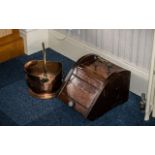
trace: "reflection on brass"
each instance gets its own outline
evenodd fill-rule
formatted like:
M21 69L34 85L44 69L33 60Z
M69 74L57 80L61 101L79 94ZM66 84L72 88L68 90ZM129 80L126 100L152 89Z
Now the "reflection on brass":
M46 82L43 80L45 77L44 66L43 68L44 64L43 60L34 60L27 62L24 67L24 68L26 75L26 79L29 89L29 93L34 97L36 97L42 99L49 99L55 96L59 90L62 82L62 64L58 62L48 61L46 63L46 75L48 80Z

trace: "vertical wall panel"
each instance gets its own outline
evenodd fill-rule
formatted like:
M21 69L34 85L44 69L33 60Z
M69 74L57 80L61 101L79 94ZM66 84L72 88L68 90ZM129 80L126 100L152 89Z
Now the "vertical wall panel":
M103 38L102 42L104 43L103 48L104 49L112 53L113 51L113 32L115 31L107 30L102 30L104 31Z
M143 63L144 68L148 70L148 69L150 66L151 57L152 53L149 51L152 51L153 47L152 41L153 39L153 34L154 36L153 30L149 30L146 34L146 43L145 50L144 54Z
M97 48L101 49L103 47L101 46L105 44L102 42L103 36L103 31L98 29L97 32Z
M77 29L74 29L70 32L72 32L71 36L72 34L75 38L79 38L78 30Z
M136 64L136 62L138 55L138 51L137 53L139 45L139 39L138 41L139 37L139 31L135 30L133 30L132 44L132 48L131 57L131 61L130 62L134 64Z
M118 56L119 50L119 38L120 30L114 30L113 43L113 54L117 56Z
M131 61L132 47L132 30L126 30L126 34L125 38L126 36L125 41L125 51L124 56L125 60Z
M140 30L139 34L140 32L139 37L139 47L137 53L138 53L138 57L136 61L137 61L137 65L139 66L143 66L143 62L145 50L145 45L146 47L145 42L146 44L146 37L145 39L146 34L146 31L144 30Z
M80 38L82 41L86 41L86 31L87 30L83 29L81 30L80 31Z
M125 43L126 39L125 41L126 35L125 37L126 33L126 30L122 30L120 31L119 42L119 51L118 56L122 58L124 58L125 52Z
M93 47L97 47L97 30L95 29L91 30L90 29L91 33L90 39L91 37L90 42L91 44L95 46Z

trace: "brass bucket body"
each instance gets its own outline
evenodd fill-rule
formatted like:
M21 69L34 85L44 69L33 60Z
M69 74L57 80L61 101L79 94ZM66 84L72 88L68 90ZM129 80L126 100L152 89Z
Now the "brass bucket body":
M62 65L60 62L48 61L47 61L46 65L47 71L46 76L48 80L46 81L41 80L43 79L45 75L43 65L43 60L31 60L24 65L24 70L26 74L26 80L29 88L29 92L31 96L36 97L42 99L49 99L55 97L59 91L60 88L62 83Z

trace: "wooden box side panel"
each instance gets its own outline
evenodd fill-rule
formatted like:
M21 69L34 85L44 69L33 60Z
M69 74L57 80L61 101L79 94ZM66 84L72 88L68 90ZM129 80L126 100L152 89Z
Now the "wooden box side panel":
M123 103L128 100L129 92L130 79L131 73L128 71L124 71L122 72L116 74L116 75L118 74L118 79L115 79L117 80L113 82L114 79L107 79L107 83L106 87L105 87L95 103L94 104L88 116L88 119L93 120L100 116L114 107L118 105ZM113 76L112 74L111 76Z

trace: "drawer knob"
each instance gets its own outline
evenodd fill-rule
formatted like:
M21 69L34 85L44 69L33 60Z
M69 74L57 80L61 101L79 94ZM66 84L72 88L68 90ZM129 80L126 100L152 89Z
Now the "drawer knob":
M74 106L74 102L73 101L69 101L68 104L69 107L73 107Z

